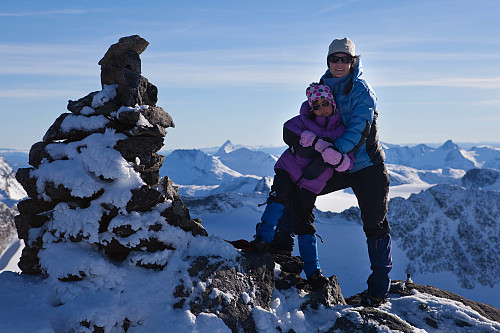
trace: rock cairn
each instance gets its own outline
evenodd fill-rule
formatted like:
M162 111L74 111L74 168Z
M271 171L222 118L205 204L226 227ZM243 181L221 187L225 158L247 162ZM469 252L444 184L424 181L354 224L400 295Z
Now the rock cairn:
M141 75L141 61L139 55L145 50L149 43L138 35L120 38L118 43L112 45L100 61L102 90L93 92L76 101L69 100L67 108L70 112L62 113L47 131L42 140L31 147L29 158L30 168L20 168L15 177L23 186L30 198L18 203L19 214L15 218L19 238L24 240L25 247L18 265L24 274L46 274L38 256L39 250L49 242L69 241L74 242L84 241L96 246L113 260L123 260L132 253L143 252L151 253L175 248L167 241L161 240L155 235L166 223L177 226L194 235L207 235L199 219L191 219L188 210L167 177L160 179L159 170L165 158L157 153L163 146L166 128L175 127L171 116L157 105L157 88ZM123 218L160 209L161 219L153 218L151 223L134 225ZM136 265L151 268L163 268L167 262L148 262L143 255ZM84 276L68 276L59 279L80 279ZM137 242L124 241L137 234ZM87 183L75 184L79 179L85 179ZM82 171L72 177L71 170Z

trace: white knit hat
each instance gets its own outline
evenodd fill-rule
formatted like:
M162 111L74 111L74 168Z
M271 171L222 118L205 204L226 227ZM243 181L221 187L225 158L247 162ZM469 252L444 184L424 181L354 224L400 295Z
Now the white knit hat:
M331 43L329 47L329 49L327 57L335 53L345 53L353 57L355 56L355 44L348 38L346 37L342 39L334 39Z
M336 103L332 93L331 94L330 88L326 85L315 83L311 83L309 87L306 90L306 94L308 101L309 105L312 106L314 101L322 99L328 100L333 106L335 111L336 107Z

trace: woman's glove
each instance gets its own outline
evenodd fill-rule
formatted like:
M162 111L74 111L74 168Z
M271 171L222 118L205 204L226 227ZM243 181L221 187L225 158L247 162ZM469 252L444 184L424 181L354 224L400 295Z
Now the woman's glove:
M300 137L300 144L304 147L308 147L312 145L316 137L316 136L313 132L305 130L306 131L301 132Z
M322 152L322 156L325 162L326 162L334 166L334 169L339 172L347 171L350 165L350 160L347 154L342 154L332 148L327 148Z
M318 139L316 144L315 145L314 149L320 153L324 153L322 152L327 148L332 146L333 145L329 142L321 139Z

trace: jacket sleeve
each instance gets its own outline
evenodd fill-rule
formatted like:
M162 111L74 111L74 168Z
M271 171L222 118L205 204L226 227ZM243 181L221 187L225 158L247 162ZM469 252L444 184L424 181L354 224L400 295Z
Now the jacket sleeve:
M292 118L286 122L283 127L283 139L285 143L289 146L293 154L298 154L304 157L309 158L317 154L317 153L313 147L303 147L300 143L300 133L306 129L302 121L299 116L295 116L297 117Z
M351 92L351 108L349 120L345 125L346 129L342 136L336 139L335 145L341 153L349 153L361 147L365 142L370 132L374 117L376 106L376 98L372 90L368 87L366 83L357 81Z

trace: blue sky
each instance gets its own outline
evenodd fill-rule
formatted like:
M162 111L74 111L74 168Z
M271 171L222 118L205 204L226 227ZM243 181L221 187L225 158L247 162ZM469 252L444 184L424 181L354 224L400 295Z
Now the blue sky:
M15 1L0 4L0 104L0 148L28 148L41 139L51 124L66 108L68 99L75 100L101 88L98 63L110 45L116 43L120 37L138 34L151 43L141 56L143 75L159 88L158 104L172 116L176 125L166 136L165 149L210 147L221 145L228 139L238 145L282 145L282 123L297 114L308 84L319 79L326 69L326 52L332 39L347 36L356 43L356 53L361 54L365 79L373 86L378 98L380 140L394 144L443 142L450 139L456 142L500 142L500 100L500 2L495 0L455 1L432 0L408 1L328 1L312 3L308 1L96 1L74 2L48 1Z

